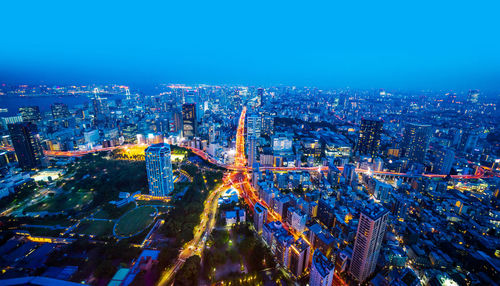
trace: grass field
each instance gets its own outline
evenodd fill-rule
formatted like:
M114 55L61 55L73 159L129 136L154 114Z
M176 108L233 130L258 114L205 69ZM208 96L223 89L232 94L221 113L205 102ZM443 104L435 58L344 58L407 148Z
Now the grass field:
M112 207L102 207L98 212L94 214L94 218L105 219L117 219L127 212L135 208L136 204L132 202L128 204L119 208L114 206Z
M29 206L24 209L25 212L39 212L43 211L52 212L56 212L68 210L72 209L77 211L82 209L84 206L92 201L93 197L92 193L84 191L76 191L72 192L69 192L62 194L57 195L53 197L48 197L44 200L36 204Z
M83 220L74 231L75 233L82 234L100 236L107 235L111 235L113 230L114 222L112 221L90 220Z
M128 212L121 217L117 223L115 227L115 231L116 235L124 237L128 237L134 235L138 233L146 228L153 222L154 218L153 214L156 214L156 209L151 206L140 206Z

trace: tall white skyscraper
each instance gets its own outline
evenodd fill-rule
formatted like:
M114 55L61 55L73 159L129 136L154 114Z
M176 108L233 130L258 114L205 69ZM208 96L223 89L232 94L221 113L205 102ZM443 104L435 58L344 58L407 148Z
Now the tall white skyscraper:
M167 196L172 192L174 188L170 145L162 143L152 145L145 150L146 165L150 195L164 197L162 196Z
M309 284L311 286L328 286L332 285L334 273L334 263L327 258L319 249L316 249L313 255Z
M262 122L261 118L262 117L257 114L251 114L247 115L247 138L253 137L258 138L260 137L261 133Z
M374 203L370 203L366 209L361 212L354 247L350 269L350 273L360 282L364 282L367 277L374 271L378 258L383 238L385 234L388 216L388 211L378 204Z

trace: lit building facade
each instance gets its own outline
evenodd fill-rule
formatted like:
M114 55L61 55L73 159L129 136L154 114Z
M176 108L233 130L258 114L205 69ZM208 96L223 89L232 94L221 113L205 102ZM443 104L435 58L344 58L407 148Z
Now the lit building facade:
M40 166L43 155L43 151L40 144L40 140L39 136L37 132L37 126L29 122L23 122L21 123L8 124L8 128L13 146L16 154L19 165L23 170L29 170Z
M383 121L374 119L367 119L363 118L361 123L358 141L356 148L356 153L373 157L378 153L380 145L382 131L383 129Z
M54 119L66 118L66 117L70 116L69 110L67 105L63 103L55 103L51 105L51 109L52 113Z
M35 123L39 122L42 118L41 119L41 114L38 106L24 106L26 107L21 107L19 108L19 112L22 116L23 122L28 122Z
M316 250L313 255L309 284L311 286L328 286L332 285L334 273L334 263L327 259L327 258L320 250Z
M406 125L403 138L403 144L405 151L405 156L412 161L419 163L424 163L427 151L429 147L429 143L431 135L432 126L419 124L410 123Z
M173 191L174 187L171 159L171 154L170 145L163 143L152 145L145 150L145 157L149 188L149 195L161 197L168 196Z
M375 270L383 239L385 234L388 216L388 211L378 204L374 203L370 203L361 213L358 225L350 269L350 273L360 282L364 282L369 275Z
M192 139L197 136L198 131L196 103L187 103L182 105L182 114L183 124L182 135L183 137L188 139Z

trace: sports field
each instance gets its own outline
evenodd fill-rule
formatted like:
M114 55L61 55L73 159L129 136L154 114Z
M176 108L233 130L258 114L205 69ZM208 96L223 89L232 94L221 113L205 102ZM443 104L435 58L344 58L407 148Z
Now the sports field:
M154 220L157 213L157 208L150 206L140 206L124 214L118 221L115 226L114 231L116 236L121 237L128 237L133 236L139 233L148 227Z

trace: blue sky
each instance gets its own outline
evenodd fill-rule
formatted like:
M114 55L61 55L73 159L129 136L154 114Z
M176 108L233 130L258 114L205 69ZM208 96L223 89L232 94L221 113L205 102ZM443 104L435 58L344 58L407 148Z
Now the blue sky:
M115 82L130 84L149 84L162 82L211 83L238 83L254 85L291 84L327 87L391 88L404 89L467 89L472 88L500 90L500 23L498 19L499 1L286 1L34 1L0 1L0 82L46 82L50 83Z

